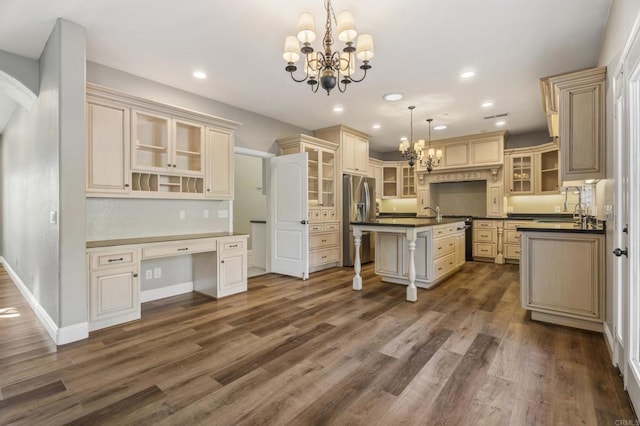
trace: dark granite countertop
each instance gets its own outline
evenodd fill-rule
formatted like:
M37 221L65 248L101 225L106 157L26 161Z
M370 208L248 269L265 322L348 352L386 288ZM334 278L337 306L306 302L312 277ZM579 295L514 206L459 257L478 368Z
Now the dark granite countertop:
M384 226L407 227L417 227L434 226L460 222L463 220L457 219L443 219L439 221L433 218L378 218L377 220L365 222L350 222L351 225Z
M592 225L590 224L586 227L582 227L575 223L571 222L558 222L554 223L546 222L535 222L521 226L517 226L517 230L520 232L548 232L575 233L598 234L605 234L605 228L601 225Z

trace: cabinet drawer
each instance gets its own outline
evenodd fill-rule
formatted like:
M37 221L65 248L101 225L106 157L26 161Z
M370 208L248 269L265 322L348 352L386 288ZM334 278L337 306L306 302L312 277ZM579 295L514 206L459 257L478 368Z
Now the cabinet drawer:
M491 229L474 229L474 243L478 242L481 243L494 243L495 241L496 234L495 230Z
M506 246L505 244L505 253L504 251L505 258L510 259L520 259L521 248L520 245L507 244Z
M329 247L338 245L338 232L333 232L331 233L323 233L311 235L309 237L309 249L311 250L319 248Z
M220 241L220 250L223 251L228 251L245 250L245 240L241 239L237 240L224 240Z
M310 220L316 221L320 220L321 216L321 214L320 210L310 210L309 213Z
M455 255L456 254L452 253L434 261L434 280L449 272L454 269L455 265Z
M494 229L498 226L497 225L496 221L478 220L474 220L473 223L474 228L489 228Z
M496 255L496 245L494 244L474 243L474 248L473 255L477 257L485 257L494 258Z
M338 231L339 229L339 224L337 223L325 223L324 226L324 230L327 231Z
M439 258L447 254L455 252L455 238L452 236L449 237L441 238L433 240L433 251L435 259Z
M520 243L521 236L520 232L515 231L515 230L514 230L509 229L505 230L505 244L514 244L519 245Z
M131 250L127 251L116 251L101 253L89 253L90 261L90 266L92 270L115 267L133 265L137 263L137 250Z
M434 237L439 237L452 234L456 231L456 226L452 224L450 225L438 226L434 227Z
M515 230L519 226L525 226L533 222L531 221L505 221L504 224L504 229L507 230Z
M310 224L309 227L309 233L313 233L322 232L324 229L323 224Z
M337 215L335 210L331 210L330 212L329 210L329 219L334 220L336 219Z
M211 251L216 251L216 239L203 239L201 240L192 240L168 243L162 243L161 245L146 247L142 248L142 258L145 259L151 258L172 256L186 254Z
M309 261L310 267L312 267L329 263L333 263L338 262L339 252L339 248L334 248L330 249L326 249L314 251L309 253Z

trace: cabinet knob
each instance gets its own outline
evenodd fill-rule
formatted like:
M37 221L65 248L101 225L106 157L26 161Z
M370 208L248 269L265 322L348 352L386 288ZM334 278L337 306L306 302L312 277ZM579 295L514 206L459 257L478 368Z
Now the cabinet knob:
M133 277L135 278L139 276L138 275L137 273L133 273Z
M126 188L128 188L130 185L128 183L123 186Z
M210 188L207 188L207 192L210 192L211 191Z
M176 168L176 164L173 164L172 167L175 168Z
M169 167L172 167L172 165L170 164L166 165Z
M224 260L221 260L220 263L223 264L224 262Z

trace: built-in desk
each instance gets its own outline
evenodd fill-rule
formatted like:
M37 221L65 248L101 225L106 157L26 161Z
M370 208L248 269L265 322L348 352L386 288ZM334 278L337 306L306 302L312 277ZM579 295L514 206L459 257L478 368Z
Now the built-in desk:
M138 319L140 318L140 282L139 274L142 260L184 255L193 255L193 290L215 298L236 294L247 290L247 235L220 232L196 234L147 237L93 241L87 242L87 263L89 290L89 330L91 331Z

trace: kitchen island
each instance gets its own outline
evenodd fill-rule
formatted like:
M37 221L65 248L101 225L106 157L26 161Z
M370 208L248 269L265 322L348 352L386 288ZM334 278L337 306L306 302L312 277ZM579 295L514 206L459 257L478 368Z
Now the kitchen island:
M459 219L396 218L381 218L368 222L352 222L355 249L353 289L357 291L362 289L360 254L362 231L376 232L375 272L382 277L383 281L407 285L407 300L413 302L417 301L417 287L428 288L440 282L460 268L465 263L465 223Z

